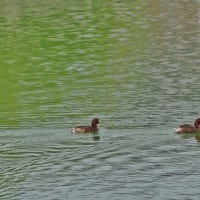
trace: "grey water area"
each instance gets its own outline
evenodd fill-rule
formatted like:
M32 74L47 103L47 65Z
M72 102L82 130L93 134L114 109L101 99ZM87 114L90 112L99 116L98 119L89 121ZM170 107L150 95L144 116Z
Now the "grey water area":
M199 148L199 144L194 136L184 138L172 133L170 128L147 128L125 129L110 129L100 128L98 141L92 134L80 135L73 134L67 129L39 129L9 130L1 131L1 143L0 147L1 161L1 199L101 199L105 198L110 199L120 199L122 196L126 199L144 199L148 198L157 199L198 199L199 195Z
M77 1L77 4L70 1L57 0L56 6L48 1L41 2L36 0L29 5L28 1L10 3L2 1L0 5L1 14L0 21L2 32L0 52L1 58L0 63L1 67L0 82L1 95L0 108L0 200L59 200L63 199L78 200L112 200L131 199L142 200L146 199L159 200L199 200L200 192L200 137L199 133L187 135L175 134L175 127L183 123L193 124L194 120L200 116L200 27L200 1L136 1L132 2L110 1ZM71 128L77 125L90 124L92 117L99 117L100 125L98 133L80 134L72 134ZM16 12L6 12L8 9Z

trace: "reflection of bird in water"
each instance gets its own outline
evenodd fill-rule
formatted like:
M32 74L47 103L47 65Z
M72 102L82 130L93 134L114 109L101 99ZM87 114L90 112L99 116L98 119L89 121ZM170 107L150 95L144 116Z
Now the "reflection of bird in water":
M178 133L190 133L188 134L193 133L200 132L200 118L199 118L195 120L194 125L194 126L188 124L184 124L179 126L175 128L175 132Z
M200 142L200 132L199 132L195 134L195 137L198 142Z
M100 136L97 134L93 134L92 138L94 138L92 139L96 141L100 140Z
M96 132L98 129L99 120L98 118L94 118L91 122L91 126L83 125L74 127L73 129L72 127L72 132L75 133L83 133Z

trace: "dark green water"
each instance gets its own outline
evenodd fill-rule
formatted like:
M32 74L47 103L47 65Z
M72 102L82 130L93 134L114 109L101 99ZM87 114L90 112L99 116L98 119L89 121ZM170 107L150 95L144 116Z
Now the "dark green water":
M46 200L63 199L142 199L182 199L199 199L200 158L199 153L199 144L200 138L199 134L188 137L174 134L174 127L182 123L193 123L194 119L200 116L200 91L199 82L200 46L199 15L200 3L196 1L124 1L70 1L58 0L54 1L2 0L0 4L0 161L0 199L20 200L42 199ZM71 135L71 127L80 124L89 124L93 117L100 117L100 129L98 135Z

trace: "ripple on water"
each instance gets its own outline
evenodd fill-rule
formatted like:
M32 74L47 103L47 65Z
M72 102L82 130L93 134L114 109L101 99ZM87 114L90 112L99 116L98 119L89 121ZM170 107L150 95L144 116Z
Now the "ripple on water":
M171 191L171 198L174 194L179 199L185 195L195 196L199 187L198 183L199 173L198 175L199 161L198 146L194 138L182 139L176 135L169 133L169 128L163 132L153 129L109 129L111 130L101 129L100 133L101 139L95 142L90 135L80 135L72 134L63 129L55 130L49 129L27 130L12 130L1 134L1 145L0 149L1 169L1 195L2 199L14 199L13 194L9 193L10 190L14 191L19 197L19 199L44 199L65 197L69 197L73 199L84 198L90 199L107 197L112 198L122 195L129 199L139 196L142 198L157 196L167 197L167 191ZM191 191L185 190L187 186L185 182L193 188ZM40 134L40 138L35 136ZM173 189L178 186L178 190Z

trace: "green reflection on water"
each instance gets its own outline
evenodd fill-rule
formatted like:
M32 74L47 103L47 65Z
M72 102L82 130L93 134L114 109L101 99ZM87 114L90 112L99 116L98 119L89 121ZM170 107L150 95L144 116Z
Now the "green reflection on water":
M90 115L111 112L117 107L120 100L113 97L125 89L124 83L129 80L129 74L134 72L133 62L139 62L143 59L146 42L146 28L143 28L144 22L140 21L143 17L146 6L139 1L133 2L129 1L122 3L115 1L108 2L106 1L75 1L65 1L59 0L52 4L48 1L36 1L32 2L28 1L20 1L15 0L11 5L9 1L2 1L0 9L0 41L1 45L0 50L0 86L1 90L0 109L0 126L17 126L25 124L42 122L54 120L62 120L63 116Z

